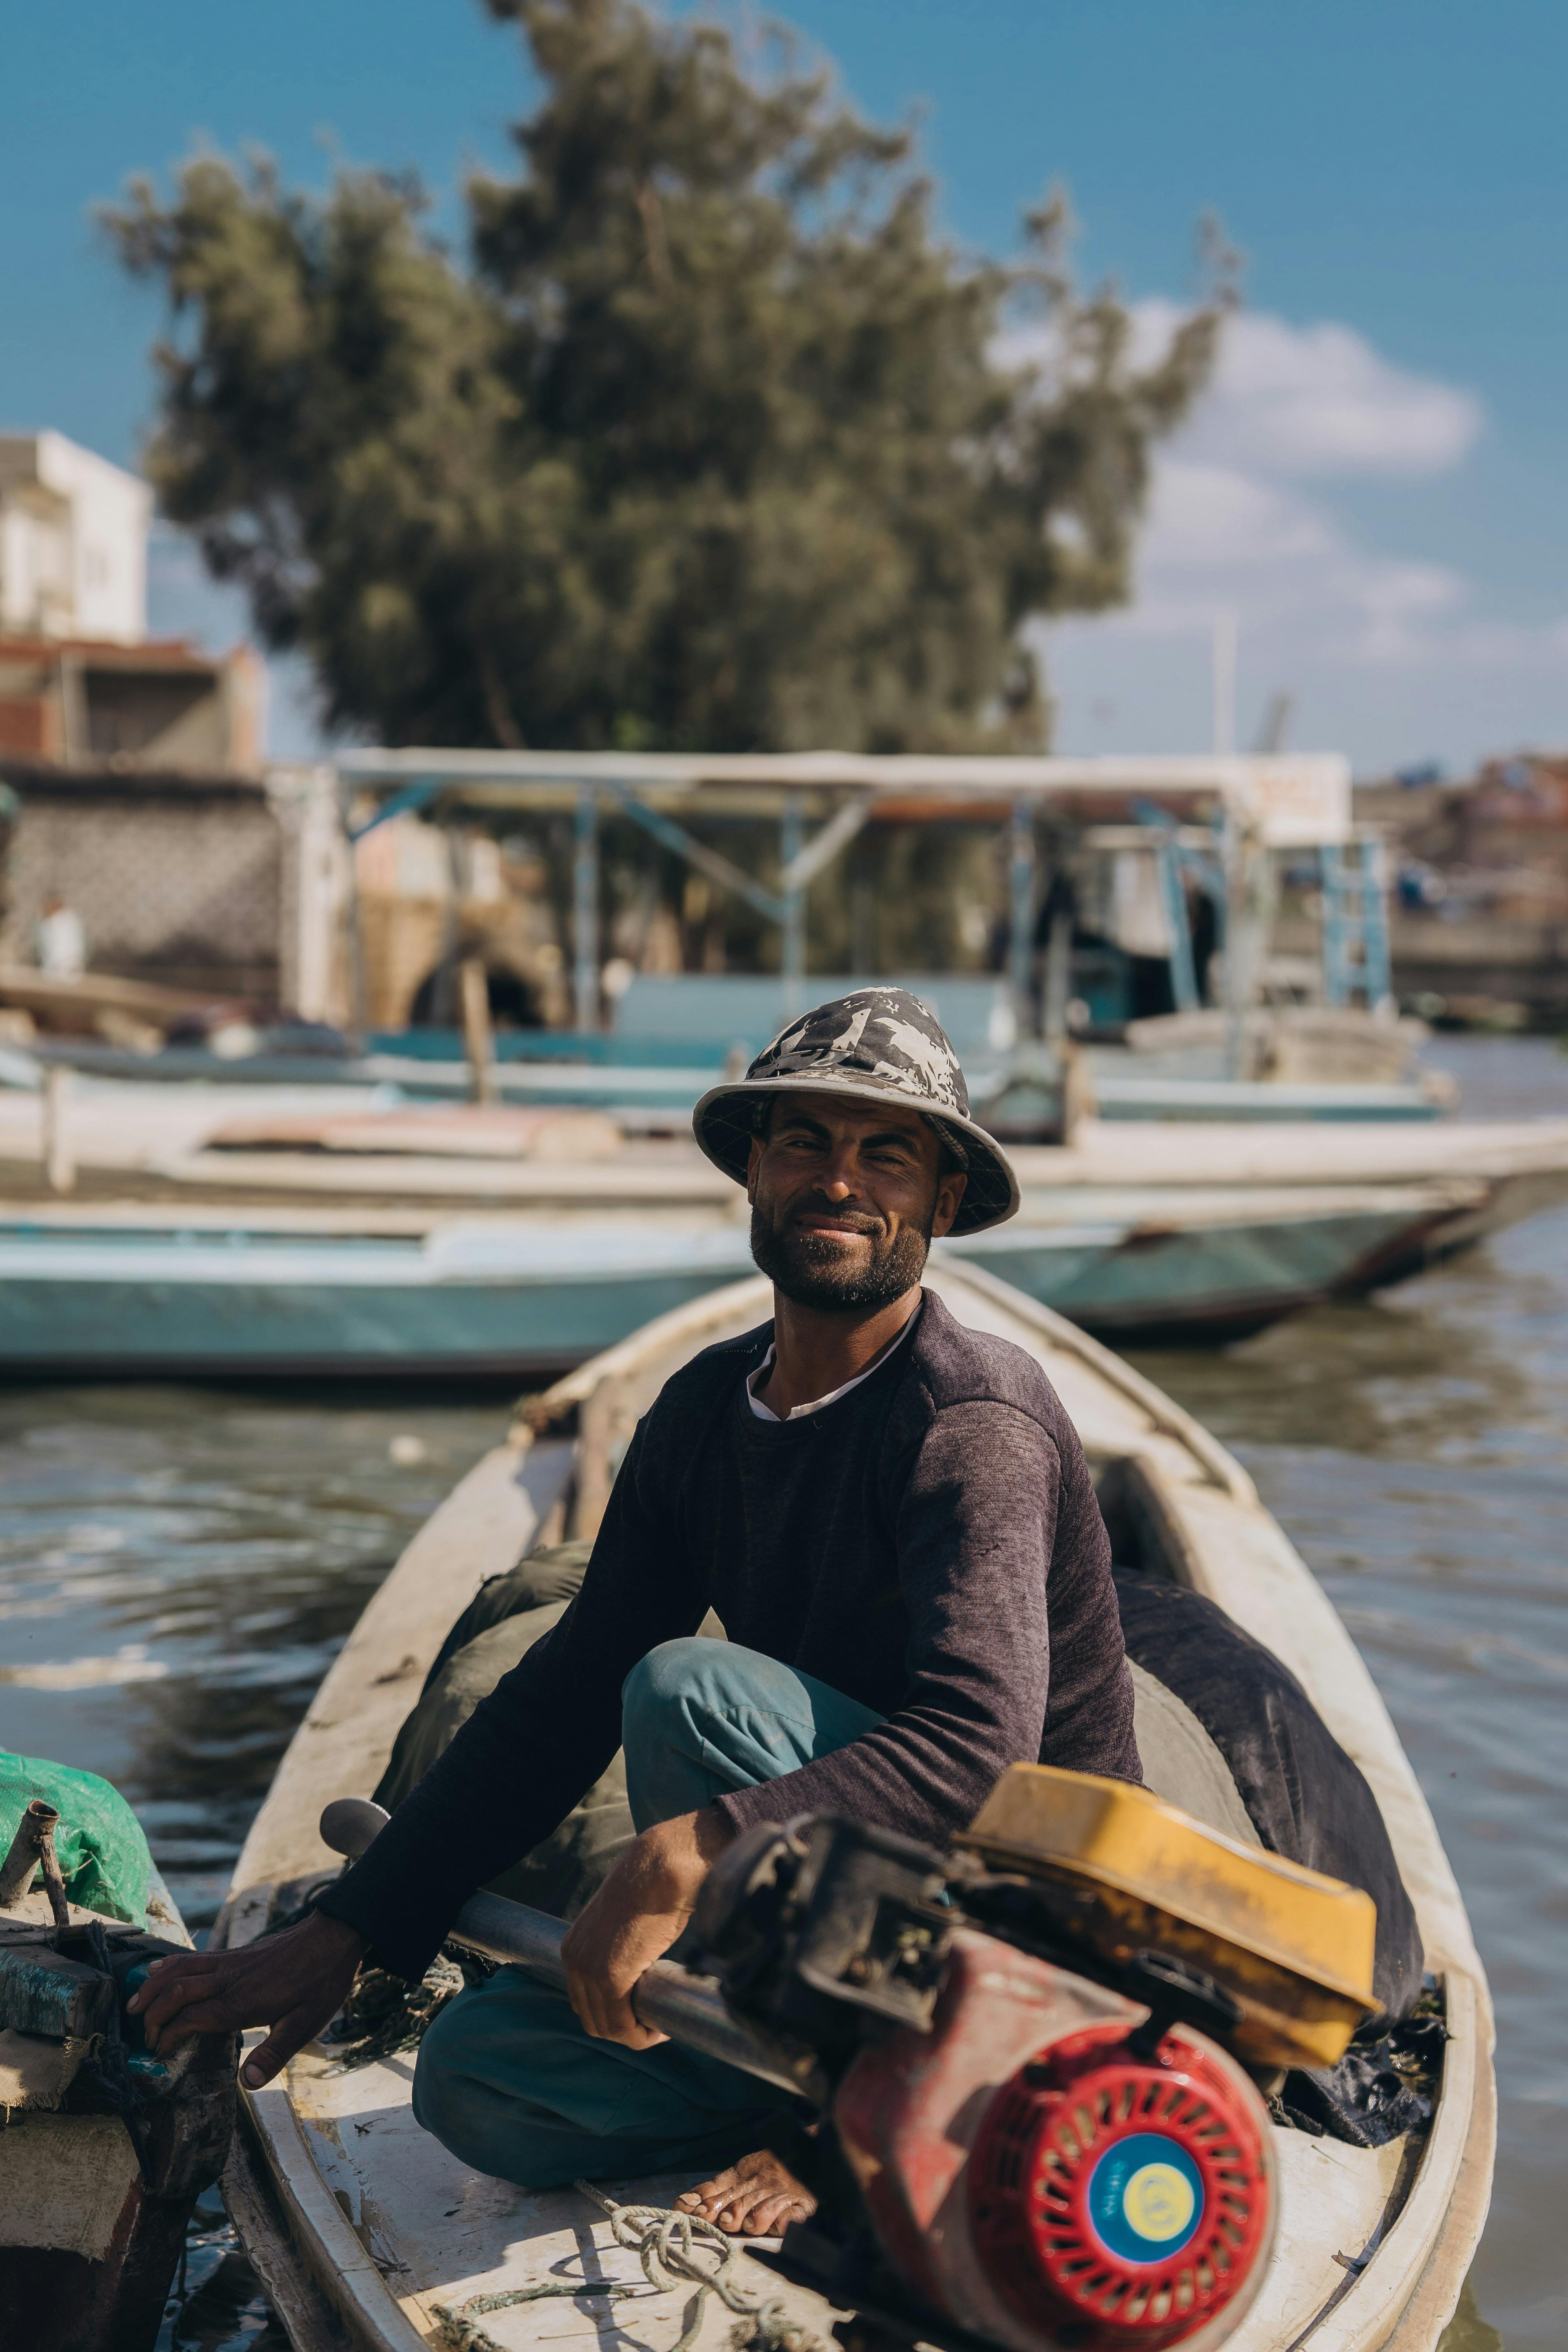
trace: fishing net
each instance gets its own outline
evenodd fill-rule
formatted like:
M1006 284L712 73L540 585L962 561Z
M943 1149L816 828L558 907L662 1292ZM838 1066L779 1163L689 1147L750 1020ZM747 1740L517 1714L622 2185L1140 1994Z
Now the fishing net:
M27 1804L39 1798L59 1811L53 1841L68 1897L75 1904L144 1930L149 1893L156 1884L151 1853L142 1830L130 1806L110 1783L94 1773L0 1749L0 1860L8 1851Z

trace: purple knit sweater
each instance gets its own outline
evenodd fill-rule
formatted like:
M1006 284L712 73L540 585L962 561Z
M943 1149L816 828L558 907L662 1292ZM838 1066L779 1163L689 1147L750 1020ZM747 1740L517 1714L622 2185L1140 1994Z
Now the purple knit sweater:
M826 1810L939 1843L968 1822L1009 1763L1037 1759L1134 1780L1142 1778L1108 1540L1077 1433L1038 1364L1007 1342L961 1325L927 1292L911 1338L842 1401L802 1419L767 1423L751 1412L743 1383L766 1355L772 1325L708 1350L671 1378L638 1427L619 1473L580 1594L558 1623L481 1704L364 1856L321 1906L361 1927L389 1965L412 1975L425 1968L466 1896L548 1835L603 1771L620 1745L620 1685L656 1643L692 1633L711 1605L731 1640L812 1675L887 1717L852 1744L775 1780L716 1801L734 1827Z

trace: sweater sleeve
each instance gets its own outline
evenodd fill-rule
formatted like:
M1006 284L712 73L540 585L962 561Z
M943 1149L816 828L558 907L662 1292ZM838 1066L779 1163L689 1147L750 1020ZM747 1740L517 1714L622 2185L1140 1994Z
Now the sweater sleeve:
M721 1796L717 1805L736 1830L805 1811L833 1811L941 1843L970 1821L1008 1764L1039 1758L1051 1682L1052 1638L1047 1593L1053 1579L1062 1465L1057 1442L1039 1420L1007 1402L982 1399L947 1404L933 1418L902 1469L894 1511L899 1580L908 1615L907 1684L902 1704L880 1725L843 1748L772 1782ZM1118 1658L1121 1648L1112 1598L1112 1627Z
M581 1590L559 1622L498 1684L407 1797L364 1855L320 1899L318 1907L360 1929L389 1969L412 1979L423 1974L468 1895L526 1853L555 1828L609 1764L621 1742L620 1688L626 1673L655 1644L695 1632L708 1604L668 1530L643 1423L638 1427L616 1482Z

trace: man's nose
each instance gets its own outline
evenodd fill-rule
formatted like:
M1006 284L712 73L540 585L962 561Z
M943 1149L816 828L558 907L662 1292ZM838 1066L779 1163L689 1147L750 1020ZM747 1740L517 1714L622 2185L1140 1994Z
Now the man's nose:
M820 1178L820 1188L833 1202L839 1204L858 1192L858 1176L855 1152L851 1146L835 1152Z

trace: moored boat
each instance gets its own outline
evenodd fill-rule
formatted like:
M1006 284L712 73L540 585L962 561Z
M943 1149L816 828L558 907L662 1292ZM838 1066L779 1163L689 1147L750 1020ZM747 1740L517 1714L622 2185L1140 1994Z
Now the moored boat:
M96 1777L9 1756L0 1759L8 1852L0 1862L0 2340L9 2352L152 2352L196 2197L216 2179L226 2158L235 2110L235 2036L211 2033L186 2043L165 2063L152 2059L123 2004L150 1961L190 1945L188 1934L122 1799Z
M1331 1607L1231 1456L1170 1400L1068 1324L975 1267L945 1264L929 1277L952 1314L1024 1347L1046 1368L1083 1438L1119 1560L1207 1595L1291 1668L1374 1792L1416 1915L1447 2030L1428 2124L1374 2148L1270 2126L1280 2224L1259 2294L1227 2341L1236 2352L1282 2352L1310 2341L1316 2352L1431 2352L1454 2309L1486 2213L1493 2138L1490 2001L1459 1896L1423 1799L1373 1683ZM602 2210L574 2189L531 2193L468 2171L412 2122L408 2056L395 2050L348 2064L331 2045L313 2045L245 2105L246 2126L225 2186L235 2221L300 2352L343 2340L379 2352L428 2344L521 2347L604 2331L668 2352L688 2317L686 2285L650 2285ZM508 1570L532 1543L594 1533L630 1427L670 1373L701 1348L755 1325L768 1312L767 1285L754 1278L683 1307L584 1366L537 1400L416 1537L341 1653L295 1738L243 1851L215 1939L233 1947L257 1937L336 1864L318 1830L325 1801L369 1794L439 1645L486 1576ZM788 2326L824 2344L851 2315L795 2278L785 2283L742 2251L729 2276L756 2304L777 2296ZM615 2202L666 2206L685 2179L607 2184ZM643 2292L637 2310L601 2302L611 2284ZM703 2336L716 2346L724 2319L710 2308Z
M752 1259L731 1192L729 1218L542 1209L477 1220L408 1212L178 1212L156 1204L109 1213L85 1207L0 1217L0 1360L12 1376L179 1377L525 1378L574 1364L625 1338L641 1324L747 1272ZM1244 1336L1323 1297L1371 1283L1389 1260L1436 1254L1454 1222L1473 1215L1481 1194L1472 1183L1279 1189L1264 1200L1243 1190L1192 1192L1153 1215L1134 1193L1041 1200L994 1232L938 1245L942 1259L977 1263L1089 1329L1121 1339L1216 1341Z

